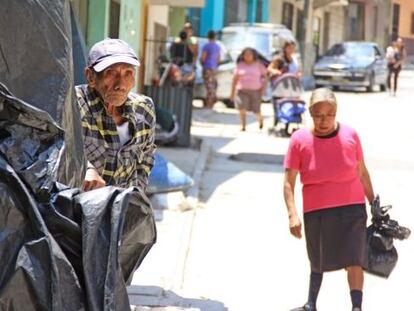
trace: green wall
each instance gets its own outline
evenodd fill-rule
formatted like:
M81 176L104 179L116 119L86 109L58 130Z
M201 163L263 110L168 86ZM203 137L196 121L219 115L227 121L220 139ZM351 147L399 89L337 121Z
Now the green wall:
M142 36L144 36L141 29L141 18L142 0L122 0L121 3L120 17L119 30L119 38L127 42L135 51L138 56L142 55L140 44ZM137 71L136 81L139 85L139 76ZM135 86L134 91L138 90ZM140 61L143 62L142 58Z
M170 36L175 37L177 37L179 33L183 28L184 22L185 24L186 12L186 8L170 8L169 15Z
M88 18L87 37L86 42L88 49L95 43L102 40L108 36L109 22L109 9L110 5L109 0L89 0Z

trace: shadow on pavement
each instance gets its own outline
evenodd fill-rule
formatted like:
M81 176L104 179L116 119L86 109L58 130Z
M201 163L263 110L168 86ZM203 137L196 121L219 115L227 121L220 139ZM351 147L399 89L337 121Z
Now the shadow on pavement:
M131 310L138 311L150 310L153 308L157 308L157 310L162 310L166 307L177 307L183 310L200 311L226 311L227 309L223 303L218 301L205 299L201 299L185 298L180 296L169 290L164 290L163 288L156 286L134 286L130 286L127 288L131 306L132 304L136 308Z
M238 153L236 154L230 155L229 159L236 161L252 163L260 163L264 164L279 165L277 166L283 165L284 157L284 155L280 154L275 154L253 153Z

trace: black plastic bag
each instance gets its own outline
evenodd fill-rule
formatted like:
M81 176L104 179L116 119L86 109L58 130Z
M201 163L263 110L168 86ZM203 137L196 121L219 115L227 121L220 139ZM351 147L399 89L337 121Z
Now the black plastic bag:
M80 187L84 175L85 163L83 151L83 143L79 112L75 99L73 76L72 37L69 0L20 0L16 1L0 0L1 15L0 22L0 81L18 98L48 113L65 132L61 161L58 167L58 181L71 187Z
M137 188L125 189L108 187L84 193L78 189L71 189L55 182L62 162L64 144L63 131L47 113L27 104L16 98L1 86L0 91L0 260L0 310L69 310L130 310L126 287L133 274L155 241L156 235L154 219L148 198Z
M377 230L371 225L367 229L367 242L365 262L363 267L365 271L371 274L385 278L388 278L395 267L397 263L398 259L398 254L396 248L393 246L390 247L388 237L384 236Z
M130 310L126 287L133 274L155 241L155 225L150 204L137 188L122 189L113 187L107 187L84 193L76 189L71 189L58 185L51 189L49 203L38 204L30 194L30 191L4 159L0 155L0 193L1 197L0 222L0 260L2 264L0 270L0 310L97 310Z

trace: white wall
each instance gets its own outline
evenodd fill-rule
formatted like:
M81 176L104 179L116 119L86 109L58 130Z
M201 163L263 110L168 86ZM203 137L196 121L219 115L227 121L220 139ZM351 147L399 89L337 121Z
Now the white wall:
M155 25L158 24L164 26L168 29L169 25L169 6L165 5L150 5L148 9L147 32L145 37L146 43L145 42L146 48L145 71L144 84L146 85L151 84L152 77L154 79L154 74L157 70L157 58L159 55L158 51L159 49L159 45L164 43L156 42L166 40L166 38L158 38L155 34Z

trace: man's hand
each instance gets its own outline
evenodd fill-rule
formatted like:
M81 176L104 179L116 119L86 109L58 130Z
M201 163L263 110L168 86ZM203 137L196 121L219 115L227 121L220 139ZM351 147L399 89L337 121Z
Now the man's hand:
M292 214L294 215L289 216L289 228L292 235L299 239L302 237L301 231L302 225L300 220L297 214Z
M85 178L82 185L82 190L87 191L100 188L105 186L107 184L104 180L99 174L95 168L88 168L86 171Z

